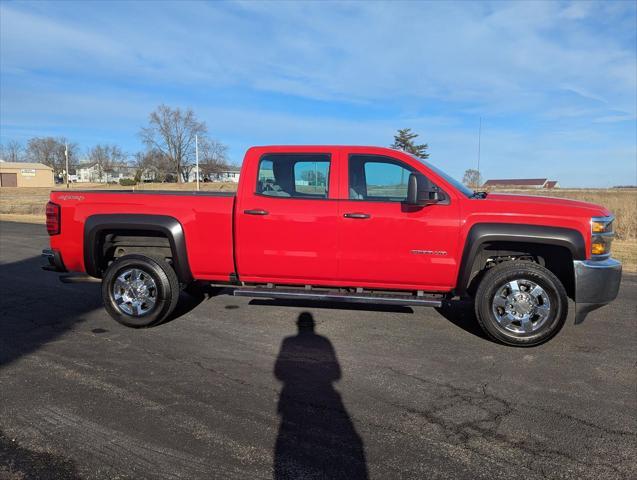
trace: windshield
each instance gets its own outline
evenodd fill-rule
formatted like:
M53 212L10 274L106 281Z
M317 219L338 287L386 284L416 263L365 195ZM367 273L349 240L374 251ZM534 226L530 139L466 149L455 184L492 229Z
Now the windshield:
M412 157L422 163L441 177L446 181L452 185L466 196L470 198L474 196L474 191L472 190L443 171L422 159L412 155Z

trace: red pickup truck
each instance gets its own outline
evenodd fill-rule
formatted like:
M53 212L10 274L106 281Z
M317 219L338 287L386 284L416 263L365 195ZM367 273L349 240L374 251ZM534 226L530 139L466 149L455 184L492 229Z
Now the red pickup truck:
M196 281L232 288L235 295L438 307L455 299L474 299L477 322L491 338L510 345L529 346L545 342L559 331L567 318L568 296L576 302L575 323L580 323L588 312L615 299L621 279L621 264L610 256L614 217L606 208L592 204L545 197L473 192L432 165L403 152L386 148L335 146L272 146L250 148L244 158L237 194L217 192L145 191L53 191L46 209L51 248L43 252L50 264L43 268L61 272L81 272L102 279L102 294L106 310L116 320L133 328L161 323L175 308L180 290Z

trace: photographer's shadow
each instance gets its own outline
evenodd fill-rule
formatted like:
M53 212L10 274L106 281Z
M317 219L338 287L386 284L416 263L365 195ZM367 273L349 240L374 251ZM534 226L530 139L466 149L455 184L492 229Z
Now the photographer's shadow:
M283 340L274 371L275 377L283 383L278 405L278 413L281 419L274 455L274 476L275 480L288 479L367 479L368 475L362 439L357 433L338 392L334 388L333 383L341 378L341 370L333 346L327 338L315 333L315 323L311 313L303 312L297 321L298 333Z

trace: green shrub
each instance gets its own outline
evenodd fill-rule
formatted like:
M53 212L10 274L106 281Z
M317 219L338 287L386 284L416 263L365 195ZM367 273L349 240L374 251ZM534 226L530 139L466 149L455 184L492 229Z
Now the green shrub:
M138 183L133 179L126 178L123 178L119 179L119 184L122 186L134 186Z

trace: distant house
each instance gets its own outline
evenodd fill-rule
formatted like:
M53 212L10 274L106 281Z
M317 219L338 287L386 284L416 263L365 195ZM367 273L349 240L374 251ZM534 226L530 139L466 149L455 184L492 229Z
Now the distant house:
M89 182L94 183L102 181L106 181L105 178L104 172L100 172L99 166L94 162L90 163L83 163L79 164L75 170L75 175L70 175L69 177L70 181L83 182Z
M483 187L508 188L543 188L547 182L547 178L538 178L536 179L491 179L486 181L483 185Z
M486 181L483 185L483 187L498 188L529 188L540 189L545 188L550 189L555 188L559 188L559 185L557 181L550 181L546 178L537 178L533 179L491 179Z
M185 179L184 182L196 182L197 180L197 176L199 176L199 181L204 181L204 176L203 169L200 167L194 166L186 173L182 172L182 179L186 178Z
M109 181L118 181L121 179L134 179L137 171L136 167L131 166L127 165L121 165L113 168L113 170L108 172L109 174Z
M0 160L0 186L5 187L52 187L54 184L53 168L40 163L16 162L5 162Z
M221 171L210 176L212 181L227 182L231 182L238 183L240 175L240 168L229 168L229 169Z
M136 169L133 167L126 165L120 165L114 166L106 171L102 170L99 164L95 162L90 162L86 163L80 163L75 170L75 175L69 175L70 181L97 183L116 182L124 178L131 179L135 177Z
M217 177L219 181L232 182L238 183L239 181L240 173L240 169L230 169L223 171L218 174Z

